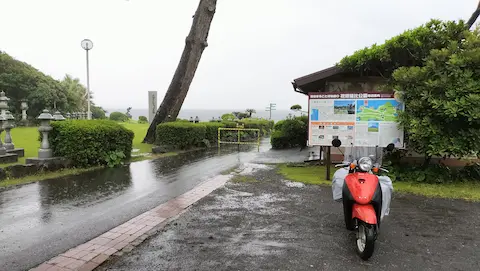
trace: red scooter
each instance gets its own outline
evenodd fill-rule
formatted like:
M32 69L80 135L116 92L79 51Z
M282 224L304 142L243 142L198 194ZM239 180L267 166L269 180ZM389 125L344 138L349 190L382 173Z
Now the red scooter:
M359 256L364 260L368 260L373 254L375 241L379 232L382 204L382 191L377 175L379 171L389 172L387 170L379 167L378 164L373 164L372 157L363 157L351 163L335 165L335 167L348 167L349 173L345 178L342 191L342 197L345 223L347 230L356 230L356 250ZM340 140L336 139L331 142L334 147L338 147L342 144ZM386 147L388 151L393 150L393 143Z

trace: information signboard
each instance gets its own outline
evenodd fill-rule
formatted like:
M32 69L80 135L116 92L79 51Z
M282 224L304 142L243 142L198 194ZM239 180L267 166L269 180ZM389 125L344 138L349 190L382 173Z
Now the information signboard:
M342 141L342 146L364 146L375 147L373 146L385 147L392 142L396 148L404 148L404 131L398 127L397 117L400 111L404 110L404 104L391 93L317 93L309 93L309 146L332 146L332 140L336 138Z

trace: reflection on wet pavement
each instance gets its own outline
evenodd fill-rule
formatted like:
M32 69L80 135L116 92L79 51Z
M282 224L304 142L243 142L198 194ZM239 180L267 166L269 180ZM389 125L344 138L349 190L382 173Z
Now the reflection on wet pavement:
M0 190L0 264L0 270L22 270L28 268L98 235L131 218L191 189L201 182L231 168L256 159L273 160L268 140L263 140L259 153L254 146L242 146L239 153L237 147L222 147L220 151L214 150L202 150L154 160L134 163L127 167L111 169L103 169L74 176L34 183L16 188ZM299 153L297 148L296 155L303 160L306 152Z

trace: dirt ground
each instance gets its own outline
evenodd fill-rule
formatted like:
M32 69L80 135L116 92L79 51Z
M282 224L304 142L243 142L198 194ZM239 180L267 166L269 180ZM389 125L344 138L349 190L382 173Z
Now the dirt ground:
M362 261L354 252L354 234L344 228L341 204L333 201L330 186L309 186L284 180L271 165L264 169L250 171L246 177L238 178L201 200L175 221L166 226L164 230L129 253L113 259L102 266L97 270L480 270L480 204L456 200L432 199L408 195L395 195L392 202L390 215L384 221L373 257L367 262Z

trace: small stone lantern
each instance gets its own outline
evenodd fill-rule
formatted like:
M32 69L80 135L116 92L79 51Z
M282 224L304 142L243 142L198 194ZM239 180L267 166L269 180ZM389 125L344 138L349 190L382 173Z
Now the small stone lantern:
M14 121L15 119L11 112L7 110L5 113L4 117L5 119L3 126L3 128L6 132L5 139L5 145L4 143L5 148L7 151L12 150L14 150L14 146L11 135L11 129L15 128L14 127Z
M63 116L59 111L56 111L53 116L53 119L56 121L62 121L66 120Z
M71 119L71 114L69 113L67 113L66 116L67 119Z
M6 121L6 118L2 115L0 115L0 134L2 133L4 129L3 126ZM6 153L6 149L4 144L2 142L0 137L0 155L5 155Z
M6 96L4 91L1 91L0 94L0 109L1 115L5 116L6 111L8 108L8 102L9 98L7 97Z
M52 149L50 149L50 147L48 137L48 133L53 129L50 125L50 121L53 120L53 116L51 115L47 109L46 109L36 118L41 121L41 124L38 130L42 133L42 139L41 146L38 152L38 157L42 159L52 158Z
M27 121L27 113L28 107L27 100L22 100L21 103L22 117L22 121Z

